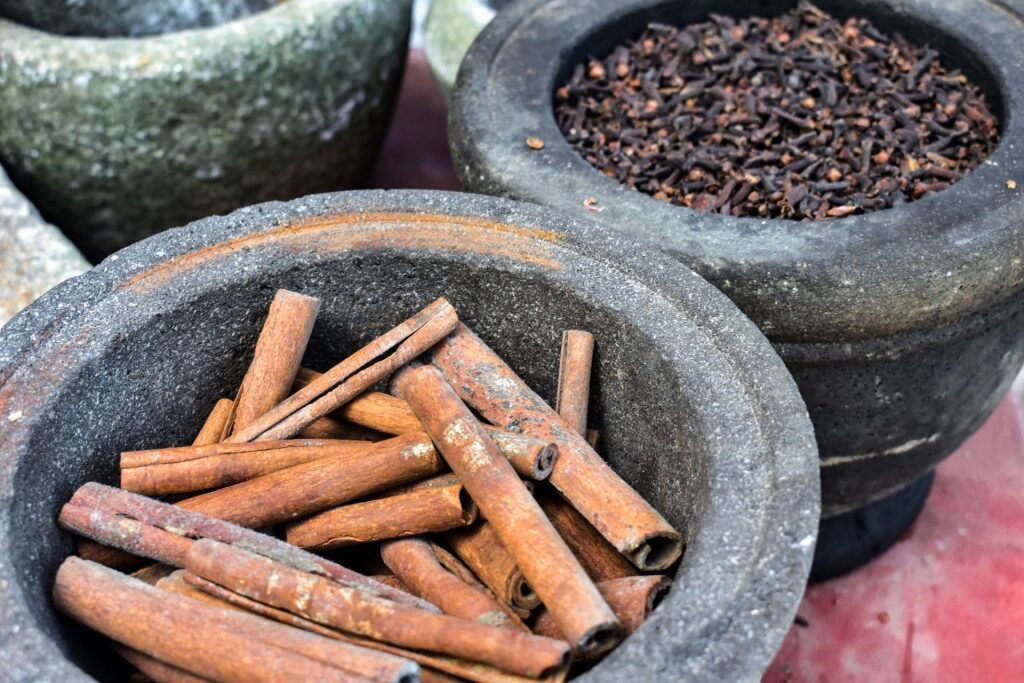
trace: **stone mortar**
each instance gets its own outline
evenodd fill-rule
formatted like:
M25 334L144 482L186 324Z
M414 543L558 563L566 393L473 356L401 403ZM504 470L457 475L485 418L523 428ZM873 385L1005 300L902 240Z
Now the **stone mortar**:
M140 37L189 29L214 26L245 17L273 6L276 0L0 0L0 15L22 24L53 33L70 36L115 37Z
M795 377L815 425L822 460L823 513L836 516L889 496L928 472L982 423L1007 389L1024 356L1024 259L1024 115L1024 19L997 0L822 0L819 5L838 16L864 16L939 48L947 62L960 66L983 88L1001 119L1004 139L989 161L945 192L898 208L822 223L723 217L668 205L629 189L591 168L564 140L552 116L553 90L587 54L602 55L653 20L681 25L706 18L711 11L738 16L777 14L796 5L795 0L696 0L688 3L675 0L523 0L500 12L474 43L460 70L450 116L450 138L457 172L467 189L533 201L580 214L658 246L698 272L726 293L769 337ZM523 144L528 135L542 138L547 145L538 152ZM598 212L584 209L586 198L595 197Z
M47 219L62 227L93 261L156 231L255 202L353 186L367 173L386 132L405 62L412 0L291 0L260 13L211 28L183 31L142 38L69 38L0 19L0 162Z
M43 221L31 203L11 184L4 171L0 167L0 326L44 292L64 280L87 271L91 266L78 251L57 228Z
M317 296L324 302L310 343L309 364L323 368L441 294L545 397L553 397L562 329L580 327L594 331L598 347L591 417L609 462L683 532L688 546L670 593L642 629L580 680L593 681L758 680L791 624L808 573L819 513L817 458L812 429L795 385L768 342L725 296L670 258L645 251L611 230L540 207L474 195L419 191L374 191L315 196L296 201L258 205L160 234L116 254L86 275L59 286L20 314L0 334L0 622L0 668L10 680L84 680L87 674L109 680L112 657L79 627L55 615L48 596L55 569L74 545L53 523L60 506L86 480L115 481L118 451L184 442L196 430L215 399L233 392L243 374L273 291L280 286Z
M424 26L423 48L430 68L445 97L449 97L455 81L461 61L478 34L494 17L496 12L509 4L510 0L432 0Z

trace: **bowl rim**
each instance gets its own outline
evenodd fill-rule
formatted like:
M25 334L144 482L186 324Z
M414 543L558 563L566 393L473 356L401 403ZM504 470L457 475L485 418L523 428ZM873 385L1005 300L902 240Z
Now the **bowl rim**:
M995 0L971 3L930 0L857 0L845 12L884 13L952 38L989 73L1000 93L1004 110L1001 143L984 164L948 190L901 207L831 221L824 228L815 222L724 217L666 204L599 174L567 144L556 124L550 106L557 76L580 45L639 12L649 17L682 0L522 0L498 13L479 35L463 61L452 96L448 134L458 176L468 189L540 203L575 213L584 213L583 200L594 197L597 209L590 218L662 248L722 289L775 341L798 343L865 340L906 333L960 320L1024 288L1024 261L1020 258L1024 220L1024 69L1018 46L1024 38L1024 18ZM529 135L545 140L543 150L533 150L524 143ZM702 0L699 7L721 5L723 0ZM754 0L732 0L750 4L752 15L759 7ZM1019 184L1017 191L1007 188L1011 179Z
M721 602L694 621L653 616L646 631L651 639L664 638L673 624L688 640L662 644L672 658L656 675L697 680L743 680L761 676L788 630L810 569L820 509L817 452L810 421L795 384L767 340L724 295L671 258L646 250L602 227L542 207L490 197L431 191L356 191L313 196L294 201L261 204L164 232L120 251L88 273L59 285L15 317L0 334L0 541L6 551L15 522L11 516L18 466L26 456L33 425L45 419L47 400L58 391L39 391L40 366L58 383L120 333L145 325L153 316L195 296L196 283L218 282L210 264L226 263L225 272L240 273L239 263L255 263L262 245L276 250L314 230L365 231L377 221L388 224L373 249L401 249L409 219L471 226L473 231L490 230L491 238L565 259L567 273L583 262L600 265L600 283L615 281L649 299L658 311L676 312L680 321L692 321L707 336L708 364L733 393L727 400L757 420L748 433L736 438L753 442L742 451L753 458L722 456L711 462L708 528L697 540L713 534L728 547L728 501L744 498L735 476L752 470L751 486L765 486L764 506L747 567L721 570L729 577L720 590ZM0 662L9 661L8 671L29 675L28 667L57 666L66 677L82 676L34 621L12 563L0 559L0 603L7 618L0 625ZM103 317L104 311L124 312L125 328L97 332L87 340L88 322ZM621 673L599 666L580 680L612 681ZM486 258L522 260L499 245ZM729 434L708 439L712 449L734 444ZM630 664L626 646L613 653L609 662ZM153 310L128 313L127 302L143 309L148 296ZM353 217L349 228L336 226L340 215ZM680 584L680 592L698 589ZM697 558L710 556L706 547Z

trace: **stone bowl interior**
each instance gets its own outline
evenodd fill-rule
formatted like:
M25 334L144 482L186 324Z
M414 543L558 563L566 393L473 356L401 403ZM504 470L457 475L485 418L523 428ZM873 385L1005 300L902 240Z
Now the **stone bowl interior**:
M535 207L500 200L439 193L344 193L260 206L173 230L123 250L90 273L47 294L5 329L0 345L0 445L5 454L0 483L0 603L27 635L16 653L13 640L0 650L0 661L13 657L15 670L77 674L62 658L101 680L114 680L121 667L92 634L54 613L48 597L55 569L73 549L72 538L53 524L60 507L80 484L93 480L117 483L116 455L123 450L187 443L216 399L233 393L245 370L270 298L282 286L323 300L305 363L322 370L439 296L449 297L461 316L546 398L554 397L561 332L569 327L593 330L598 342L589 424L601 430L601 450L611 465L684 533L688 548L671 592L643 629L587 675L593 680L615 680L622 671L658 676L696 666L743 676L763 670L788 627L806 577L818 516L817 460L809 421L792 381L764 338L722 295L671 259L624 245L608 231Z

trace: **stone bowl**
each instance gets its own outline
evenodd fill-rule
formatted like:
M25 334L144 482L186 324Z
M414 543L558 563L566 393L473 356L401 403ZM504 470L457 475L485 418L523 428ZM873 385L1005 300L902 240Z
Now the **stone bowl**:
M917 515L928 491L928 473L983 422L1003 395L1024 359L1024 259L1024 114L1024 18L999 2L928 0L823 0L817 4L839 17L866 16L881 26L928 42L981 86L1001 122L1002 142L985 164L946 191L900 207L823 223L724 217L670 205L632 190L592 168L562 137L552 113L553 91L588 54L603 55L653 21L683 25L708 18L709 13L770 16L793 7L797 0L621 0L522 0L499 13L478 38L464 60L452 101L449 136L457 173L467 189L531 201L583 215L664 250L724 291L767 334L798 383L814 424L821 457L823 512L842 536L870 525L861 556L839 560L826 574L848 569L898 538ZM907 496L899 505L869 512L868 506L903 491ZM528 135L547 143L539 152L524 144ZM832 545L824 534L818 544L823 553ZM588 211L583 202L592 197L597 211Z
M765 669L791 623L808 574L819 513L817 460L812 428L795 385L768 342L725 296L670 258L640 249L614 232L542 207L474 195L432 192L378 191L321 195L286 203L262 204L161 234L121 251L89 273L59 286L17 316L0 334L0 625L0 669L15 680L110 680L112 659L93 637L54 613L48 596L56 567L73 549L72 538L53 523L60 507L82 482L115 482L117 452L189 440L216 398L232 392L241 378L273 292L280 286L321 297L323 304L310 345L309 363L323 368L441 294L545 397L554 397L561 331L572 326L592 330L598 342L591 423L602 431L602 454L681 531L688 546L671 591L642 629L582 678L589 681L755 680Z
M169 227L257 202L355 186L368 172L388 127L406 57L412 0L294 0L278 4L253 0L244 6L256 13L209 28L175 31L140 38L70 37L0 19L0 161L20 189L94 261L132 242ZM205 8L238 6L227 0L187 3Z
M423 34L423 49L432 73L445 97L450 96L461 62L477 35L493 18L497 12L509 4L512 0L432 0L424 25Z

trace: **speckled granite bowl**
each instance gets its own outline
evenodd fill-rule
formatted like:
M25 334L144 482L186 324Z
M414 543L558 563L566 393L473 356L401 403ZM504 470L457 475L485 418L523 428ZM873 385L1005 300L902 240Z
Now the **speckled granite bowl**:
M0 16L37 29L68 36L119 37L138 37L211 26L242 18L274 6L280 0L0 0Z
M602 175L573 150L560 132L552 114L553 91L588 54L604 54L654 20L679 25L706 19L710 12L741 16L776 14L797 5L795 0L520 0L501 11L476 40L462 64L452 101L449 136L457 173L467 189L532 201L583 215L659 247L722 289L769 337L795 377L813 419L822 460L823 511L838 534L834 545L823 529L818 549L843 548L820 576L849 569L895 541L913 521L927 495L930 471L979 427L1005 393L1024 359L1024 54L1024 19L998 0L818 0L818 5L839 17L866 16L882 27L929 43L980 85L1001 122L1003 138L993 155L973 173L944 192L895 208L823 223L726 217L666 204ZM542 138L547 145L538 152L524 144L528 135ZM862 547L848 552L848 535L861 535ZM598 211L587 211L583 202L592 197Z
M309 347L313 365L327 365L440 295L448 296L462 316L543 395L553 397L562 329L577 326L594 331L598 347L591 423L602 431L602 451L615 468L683 532L688 547L671 591L644 627L581 681L757 681L789 627L807 579L819 511L817 460L811 425L794 383L764 337L722 294L670 258L639 249L612 230L532 205L466 194L376 191L317 196L284 204L263 204L158 235L120 252L83 277L58 287L17 316L0 335L0 615L0 669L12 680L83 680L84 672L109 681L113 659L81 629L54 615L48 596L55 568L72 549L72 539L53 524L59 507L85 480L115 481L118 451L188 440L215 399L237 387L274 290L281 286L320 297L324 303Z
M412 0L292 0L247 17L210 28L183 31L142 38L69 38L0 19L0 162L47 219L62 227L93 261L156 231L255 202L353 186L368 172L390 120L406 56Z

